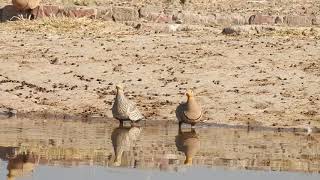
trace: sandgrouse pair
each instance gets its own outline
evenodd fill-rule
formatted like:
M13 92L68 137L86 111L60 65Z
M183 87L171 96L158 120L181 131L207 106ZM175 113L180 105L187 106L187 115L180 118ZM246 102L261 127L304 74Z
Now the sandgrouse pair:
M117 84L116 89L117 91L112 110L113 117L119 120L122 126L124 120L125 121L130 121L133 123L143 119L144 118L140 111L139 111L137 107L132 101L128 100L124 94L123 87ZM187 102L181 104L177 107L176 112L176 116L179 122L179 127L183 123L191 124L193 128L196 123L200 122L202 115L202 108L197 102L194 96L193 91L189 90L186 94L187 98Z

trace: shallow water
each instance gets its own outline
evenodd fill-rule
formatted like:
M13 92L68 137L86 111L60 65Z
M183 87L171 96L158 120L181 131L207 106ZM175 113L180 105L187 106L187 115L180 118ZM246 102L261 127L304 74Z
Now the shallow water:
M177 124L171 122L157 121L140 124L140 127L131 127L127 124L121 128L117 122L113 120L88 121L49 119L11 119L0 119L0 179L6 179L8 175L13 179L121 179L129 178L134 179L193 179L199 177L208 179L213 177L227 179L255 179L259 178L288 179L318 179L320 170L320 157L319 134L307 136L305 132L296 132L290 131L278 132L278 129L266 128L253 129L209 126L198 126L194 132L189 127L185 125L180 132Z

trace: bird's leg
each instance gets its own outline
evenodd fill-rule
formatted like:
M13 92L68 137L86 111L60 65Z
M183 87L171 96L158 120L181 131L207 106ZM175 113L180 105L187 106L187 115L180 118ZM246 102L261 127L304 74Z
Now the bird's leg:
M191 129L194 129L195 128L195 124L193 122L191 125Z
M248 120L247 125L247 133L251 132L250 131L250 122Z
M33 19L32 10L30 8L27 12L27 19L29 20Z
M179 127L180 129L183 123L181 120L179 123Z
M123 127L123 121L120 120L119 123L120 121L119 126L119 127Z
M179 133L183 132L182 131L182 127L181 127L183 123L183 122L180 121L179 124Z
M136 125L135 121L131 121L131 127L135 127Z
M181 135L182 133L182 127L181 127L183 123L184 122L179 121L179 129L178 134Z
M196 133L195 128L192 128L191 131L192 133Z

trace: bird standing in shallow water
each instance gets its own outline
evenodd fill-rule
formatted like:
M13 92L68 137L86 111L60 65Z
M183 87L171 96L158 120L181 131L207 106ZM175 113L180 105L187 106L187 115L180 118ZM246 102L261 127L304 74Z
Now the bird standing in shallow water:
M199 122L201 121L202 115L202 109L200 105L196 100L194 96L194 94L192 90L188 90L186 93L187 98L187 102L181 104L177 107L176 112L176 116L179 122L179 127L184 123L191 124L191 127L194 128L194 125Z
M117 85L116 87L117 93L116 91L116 95L112 109L112 113L114 118L118 119L120 121L120 125L123 125L123 121L130 121L133 123L143 119L144 117L138 109L136 105L131 101L127 99L124 93L123 88L121 85Z

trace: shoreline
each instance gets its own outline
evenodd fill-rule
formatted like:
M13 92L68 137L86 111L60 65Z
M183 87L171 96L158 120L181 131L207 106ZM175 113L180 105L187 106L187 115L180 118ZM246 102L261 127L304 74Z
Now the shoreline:
M8 114L7 115L1 114L0 121L8 119L17 120L31 120L47 122L48 121L64 121L68 122L99 123L111 124L114 125L119 123L119 121L111 117L91 116L87 116L64 114L60 114L45 112L30 112L26 113ZM228 129L245 129L249 132L250 131L259 131L264 132L266 131L279 132L306 133L307 132L306 128L302 127L272 126L264 126L253 124L245 124L247 125L239 124L230 124L210 122L210 121L201 122L197 123L195 127L197 129L217 128ZM137 123L138 126L146 128L151 126L178 126L179 125L177 120L165 120L149 119L145 119L147 120L142 120ZM182 127L184 129L189 129L189 124L183 124ZM131 124L128 121L125 125Z

